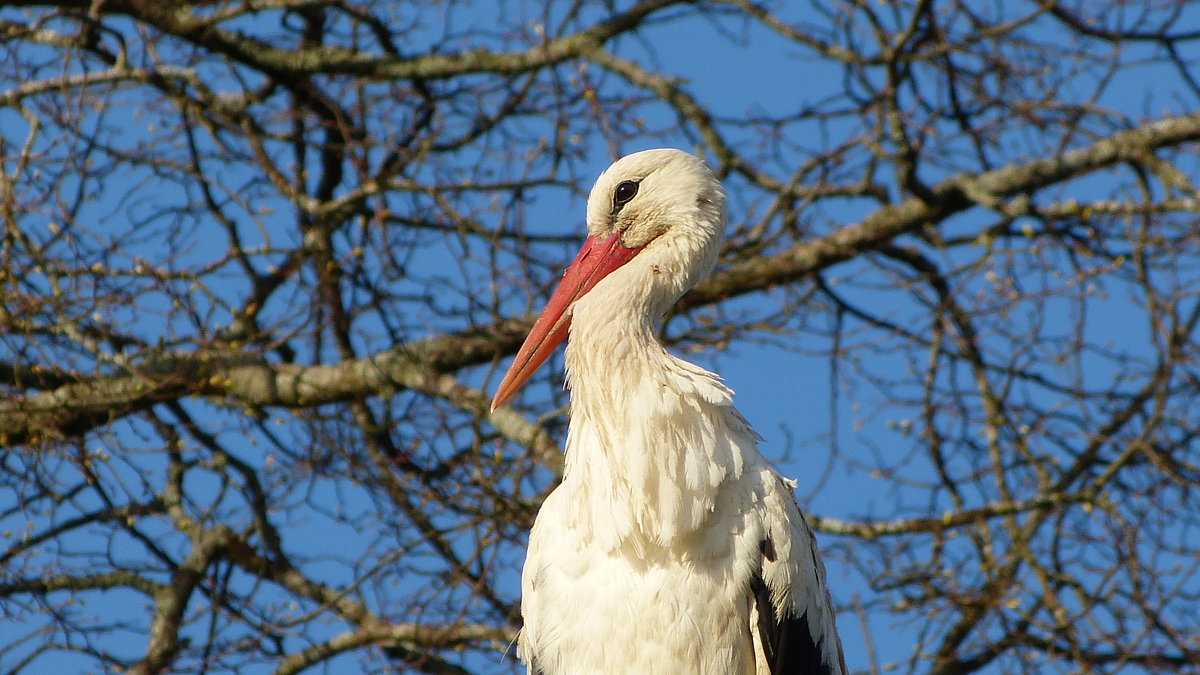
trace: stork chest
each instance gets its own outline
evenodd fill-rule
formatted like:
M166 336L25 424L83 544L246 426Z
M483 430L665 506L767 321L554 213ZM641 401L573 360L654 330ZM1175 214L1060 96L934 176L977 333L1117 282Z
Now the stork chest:
M559 512L571 498L561 487L548 499L531 534L530 550L539 552L528 560L524 571L522 612L526 622L520 646L523 659L534 653L544 673L639 672L722 674L752 673L749 598L746 592L750 570L734 562L755 534L742 527L709 527L688 541L677 541L670 549L624 545L605 553L579 528L567 527Z

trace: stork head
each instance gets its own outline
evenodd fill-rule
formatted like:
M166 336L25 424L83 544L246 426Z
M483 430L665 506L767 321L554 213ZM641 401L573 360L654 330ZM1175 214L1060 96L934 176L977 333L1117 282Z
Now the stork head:
M654 273L646 278L659 302L669 304L709 272L714 264L725 225L725 195L718 181L703 160L676 149L655 149L634 153L618 160L599 176L590 194L587 207L587 238L542 312L498 388L491 405L493 410L510 398L567 336L574 304L610 274L636 258Z

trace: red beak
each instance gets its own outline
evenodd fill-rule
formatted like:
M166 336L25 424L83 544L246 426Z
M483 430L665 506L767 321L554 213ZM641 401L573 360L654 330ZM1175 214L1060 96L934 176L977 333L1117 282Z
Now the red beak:
M599 281L634 257L640 249L626 248L620 244L620 232L605 237L589 236L574 260L564 273L563 277L520 349L500 384L491 404L493 411L513 396L516 392L567 336L571 320L571 309L574 302L592 289Z

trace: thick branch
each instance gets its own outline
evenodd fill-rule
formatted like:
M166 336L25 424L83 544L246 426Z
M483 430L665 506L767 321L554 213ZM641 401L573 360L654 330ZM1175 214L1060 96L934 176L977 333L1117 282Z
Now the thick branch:
M643 0L627 10L582 30L523 51L502 53L480 48L454 54L427 54L412 58L383 55L324 45L307 48L280 48L240 32L221 29L207 16L191 13L177 3L163 3L156 0L113 0L96 5L105 14L121 14L131 16L164 32L187 40L255 68L283 76L311 77L314 73L353 75L382 80L401 79L439 79L474 73L514 74L551 66L576 57L621 34L633 30L653 13L675 4L687 4L681 0ZM32 0L9 3L20 6L44 6L48 4L85 11L95 4L89 0L78 0L50 3Z

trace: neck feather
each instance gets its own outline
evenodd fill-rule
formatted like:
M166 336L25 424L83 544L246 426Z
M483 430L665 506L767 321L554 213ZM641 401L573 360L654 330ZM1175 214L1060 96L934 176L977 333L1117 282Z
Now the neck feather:
M659 321L643 286L623 283L598 286L576 303L566 357L572 408L568 437L564 487L576 491L571 500L576 525L591 529L598 540L609 548L632 542L636 547L667 545L704 527L715 510L722 486L740 477L747 457L756 455L754 434L731 406L731 391L713 374L669 354L654 336L650 316Z

